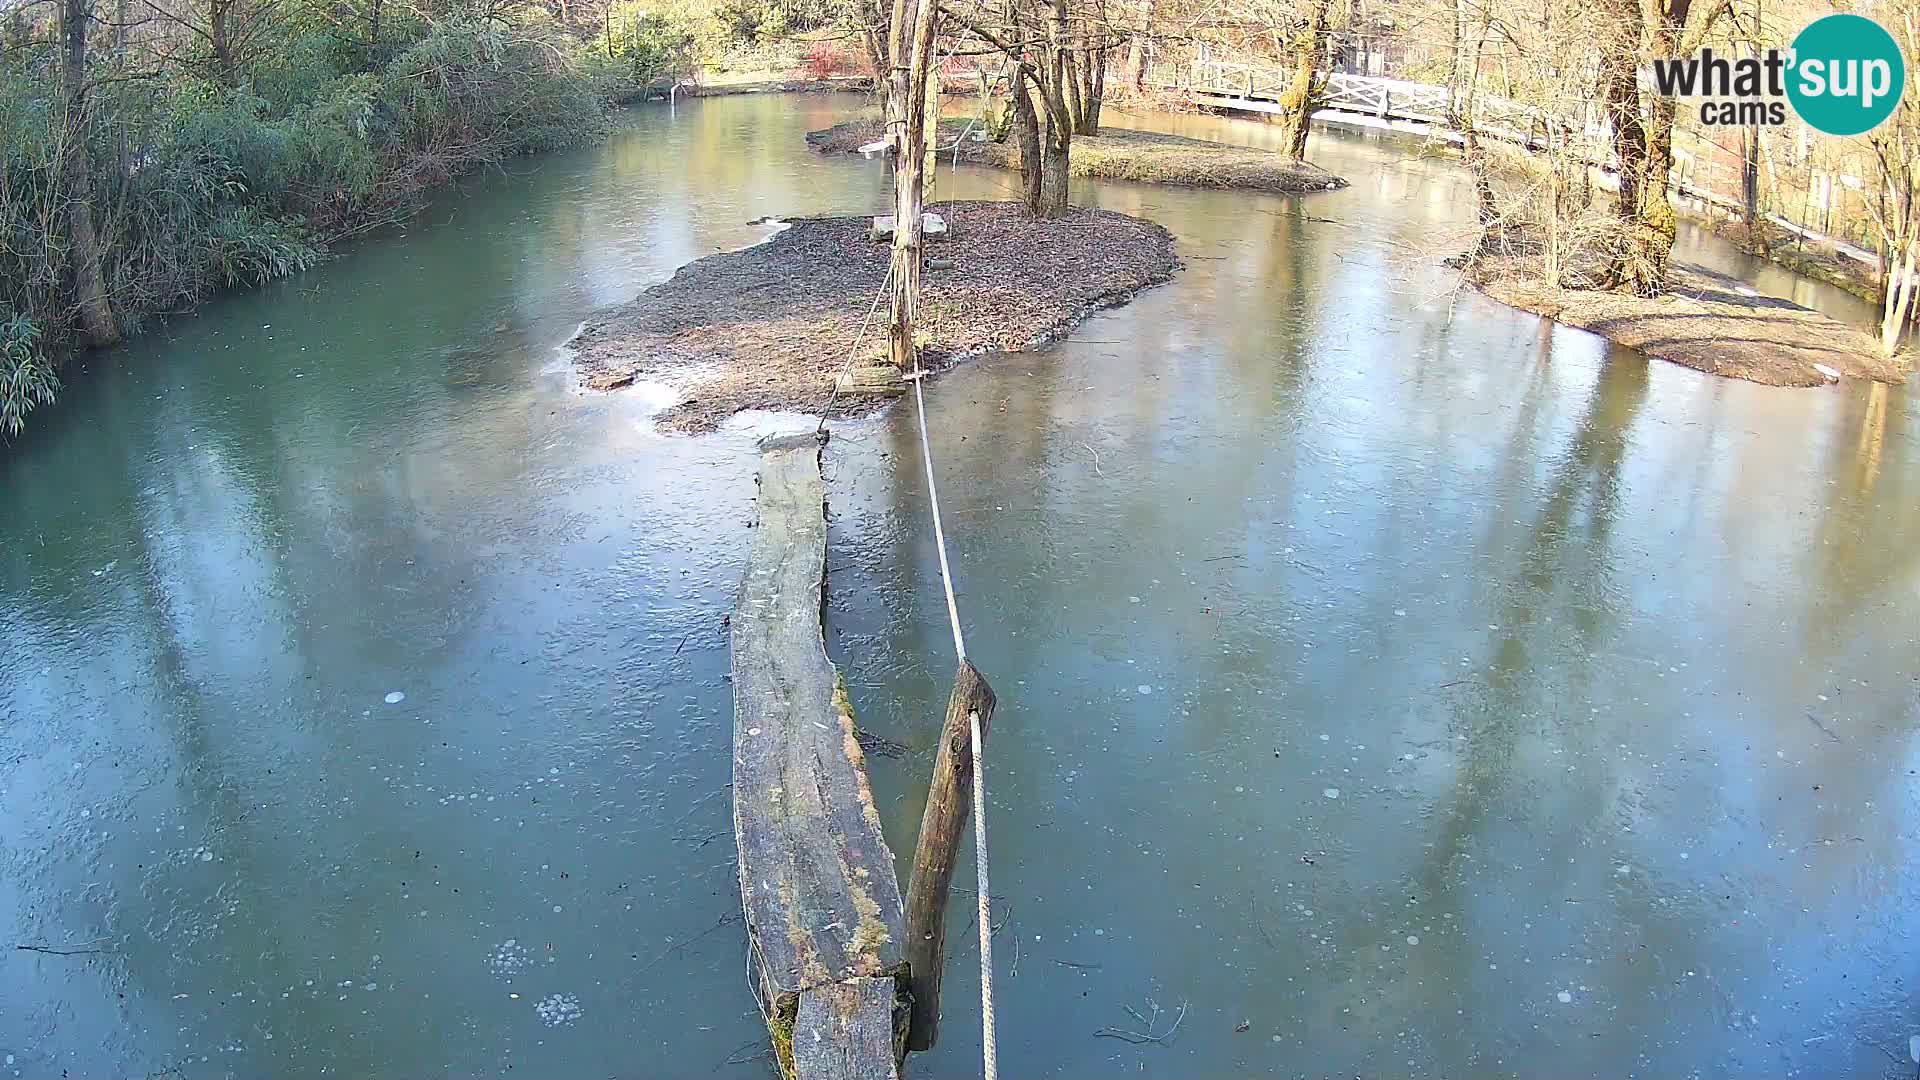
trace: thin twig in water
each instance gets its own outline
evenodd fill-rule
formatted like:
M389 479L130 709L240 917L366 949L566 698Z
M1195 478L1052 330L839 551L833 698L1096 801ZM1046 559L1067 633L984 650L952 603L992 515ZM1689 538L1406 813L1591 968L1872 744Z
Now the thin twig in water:
M1843 742L1842 738L1823 723L1813 714L1809 713L1806 718L1817 728L1835 742Z
M1888 1050L1883 1046L1863 1035L1857 1035L1856 1039L1860 1042L1880 1051L1896 1063L1904 1066L1908 1063L1903 1060L1899 1056Z
M712 926L669 947L645 963L641 970L649 969L669 956L731 924L743 920L743 915L736 913L730 913L723 916Z
M29 944L15 944L15 950L26 951L58 956L63 956L89 954L98 954L106 951L98 948L79 948L67 949Z
M742 1064L771 1054L770 1048L766 1046L761 1038L756 1037L740 1045L724 1060L723 1064L732 1065Z
M1187 1003L1183 1002L1175 1019L1167 1031L1155 1035L1152 1030L1162 1012L1156 1003L1148 1001L1154 1017L1150 1020L1131 1008L1123 1006L1146 1030L1142 1032L1110 1027L1098 1029L1093 1036L1115 1038L1136 1045L1151 1043L1163 1044L1175 1034L1181 1025L1188 1008Z
M1096 451L1089 444L1082 442L1083 447L1087 449L1092 457L1095 471L1098 476L1104 476L1100 466L1099 457Z
M1255 905L1254 899L1249 897L1248 902L1250 921L1266 942L1269 947L1278 950L1279 946L1272 934L1260 920Z
M1053 962L1062 966L1079 969L1099 969L1102 965L1098 963L1084 963L1065 960L1054 958Z

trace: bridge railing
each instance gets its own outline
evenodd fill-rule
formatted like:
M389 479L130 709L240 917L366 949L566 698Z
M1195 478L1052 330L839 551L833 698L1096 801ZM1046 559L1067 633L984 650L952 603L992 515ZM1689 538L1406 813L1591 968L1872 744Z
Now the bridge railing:
M1451 122L1452 104L1447 86L1341 72L1319 73L1324 83L1316 108L1435 128L1455 138ZM1603 162L1610 159L1611 147L1606 126L1591 109L1583 116L1554 117L1544 110L1492 94L1480 93L1474 99L1475 126L1485 135L1534 147L1553 139L1571 138L1576 152ZM1188 66L1183 89L1212 96L1275 103L1293 78L1293 71L1274 65L1221 60L1203 54Z
M1473 101L1476 132L1535 151L1554 147L1601 170L1603 183L1617 171L1617 161L1604 111L1594 102L1572 112L1558 113L1482 92ZM1462 138L1452 124L1450 94L1445 86L1342 72L1318 73L1325 83L1316 109L1425 128L1455 143ZM1240 99L1255 111L1271 112L1293 77L1293 70L1276 65L1214 59L1202 46L1200 54L1173 78L1162 83L1168 88L1228 99L1218 103L1234 108L1231 99ZM1809 239L1834 244L1843 255L1877 269L1879 256L1776 214L1767 214L1769 221ZM1737 201L1692 185L1682 172L1672 178L1673 191L1682 197L1702 200L1731 215L1742 211ZM1690 155L1678 147L1675 155L1684 160Z

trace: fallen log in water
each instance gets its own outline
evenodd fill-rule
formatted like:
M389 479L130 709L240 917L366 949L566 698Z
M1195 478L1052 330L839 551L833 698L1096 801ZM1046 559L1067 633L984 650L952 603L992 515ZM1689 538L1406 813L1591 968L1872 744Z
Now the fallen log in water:
M884 840L847 698L825 650L821 624L826 536L819 439L811 435L763 442L759 481L759 517L743 585L731 621L734 702L734 820L753 981L783 1075L807 1080L896 1078L909 1016L902 984L906 973L902 904L892 854Z

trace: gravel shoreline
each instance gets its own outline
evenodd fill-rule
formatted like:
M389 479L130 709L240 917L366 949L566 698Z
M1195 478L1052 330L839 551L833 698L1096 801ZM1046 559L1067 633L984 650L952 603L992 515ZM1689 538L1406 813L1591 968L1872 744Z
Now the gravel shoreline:
M1695 265L1675 263L1670 270L1668 292L1647 298L1589 289L1555 288L1541 282L1531 259L1518 256L1494 256L1477 259L1467 274L1468 281L1487 295L1508 305L1587 330L1651 356L1710 374L1781 387L1814 387L1834 382L1836 376L1890 383L1904 382L1907 357L1884 358L1873 335L1788 301L1759 294L1737 280Z
M876 312L860 334L887 270L890 248L870 239L868 217L798 219L762 245L700 259L618 308L588 321L570 346L588 388L611 390L638 380L668 384L682 399L657 417L662 427L687 432L708 431L743 409L796 410L844 417L869 411L888 397L833 390L859 339L858 357L869 361L885 356L885 312ZM1170 233L1155 223L1108 211L1081 208L1053 221L1030 220L1015 202L946 202L930 208L947 219L952 233L930 243L922 297L923 358L936 370L984 350L1022 351L1054 339L1098 309L1125 303L1140 290L1166 282L1180 265Z

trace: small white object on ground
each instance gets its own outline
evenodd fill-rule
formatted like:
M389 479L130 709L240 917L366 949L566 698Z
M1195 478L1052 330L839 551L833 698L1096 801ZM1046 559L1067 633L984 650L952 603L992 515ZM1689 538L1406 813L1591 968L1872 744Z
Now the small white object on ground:
M1563 990L1557 994L1558 1001L1563 1004L1570 1004L1573 1000L1571 992Z
M405 701L405 693L398 691L393 691L386 694L384 698L385 703L390 704L397 704Z
M871 233L873 239L880 240L891 239L895 226L895 215L880 215L873 218ZM945 235L948 230L947 223L938 215L931 212L922 212L922 227L923 235L929 237Z
M869 156L887 150L889 144L884 140L880 140L861 145L857 148L859 153Z
M1323 790L1323 796L1329 799L1337 799L1341 796L1338 788L1329 787Z
M1829 382L1836 382L1840 380L1842 376L1841 372L1827 365L1817 363L1813 365L1816 371Z

